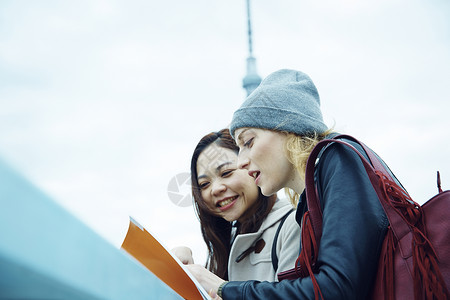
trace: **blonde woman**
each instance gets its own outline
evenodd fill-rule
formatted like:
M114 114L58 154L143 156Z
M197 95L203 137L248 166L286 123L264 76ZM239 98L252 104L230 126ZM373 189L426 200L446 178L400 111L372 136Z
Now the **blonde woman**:
M311 151L320 140L334 136L323 121L317 89L311 79L304 73L292 70L280 70L268 76L234 114L230 127L230 131L240 148L238 165L240 169L245 169L266 196L272 195L284 187L292 191L293 201L298 202L297 213L297 222L301 223L303 214L307 210L304 190L305 184L305 165ZM315 182L323 213L323 223L322 236L318 253L315 277L324 299L368 299L375 279L381 246L386 233L388 221L369 179L357 154L336 143L326 147L315 166ZM210 276L197 266L193 265L191 270L206 289L216 293L224 299L312 299L316 298L312 279L308 277L274 283L254 281L226 281ZM353 144L357 149L364 153L359 145Z

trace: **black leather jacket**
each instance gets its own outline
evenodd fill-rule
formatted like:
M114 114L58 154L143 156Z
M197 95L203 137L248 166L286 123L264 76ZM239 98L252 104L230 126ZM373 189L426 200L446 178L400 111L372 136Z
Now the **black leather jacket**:
M339 144L331 144L325 149L316 167L315 177L323 212L323 232L319 250L318 261L319 271L315 276L325 299L337 300L342 299L367 299L375 279L381 246L385 236L388 220L359 158L354 152ZM314 291L310 277L300 279L292 280L284 280L280 282L260 282L256 281L230 282L223 287L222 294L224 300L231 299L314 299ZM297 221L300 225L301 218L306 208L305 193L302 193L297 210ZM360 152L364 153L360 146L351 142Z

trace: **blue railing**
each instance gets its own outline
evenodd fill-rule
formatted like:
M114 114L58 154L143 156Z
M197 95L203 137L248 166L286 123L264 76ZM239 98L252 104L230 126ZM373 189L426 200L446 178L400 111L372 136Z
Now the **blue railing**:
M0 299L153 299L180 299L181 297L125 252L113 246L56 203L14 170L0 160Z

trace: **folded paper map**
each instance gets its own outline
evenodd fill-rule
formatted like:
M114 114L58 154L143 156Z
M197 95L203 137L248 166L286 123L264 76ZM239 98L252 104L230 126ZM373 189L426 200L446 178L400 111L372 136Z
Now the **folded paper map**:
M155 275L164 282L182 297L185 299L197 299L201 300L206 299L211 299L195 278L189 272L177 257L173 256L157 239L138 223L130 217L129 229L121 247L142 264Z

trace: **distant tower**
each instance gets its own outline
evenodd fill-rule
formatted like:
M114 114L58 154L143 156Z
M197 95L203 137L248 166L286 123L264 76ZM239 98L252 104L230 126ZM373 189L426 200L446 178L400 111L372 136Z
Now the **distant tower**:
M261 77L257 74L256 69L256 60L253 56L252 49L252 32L251 28L250 9L250 0L246 0L247 4L248 31L249 53L247 60L247 73L243 80L243 88L247 91L247 96L256 88L257 88L261 81Z

